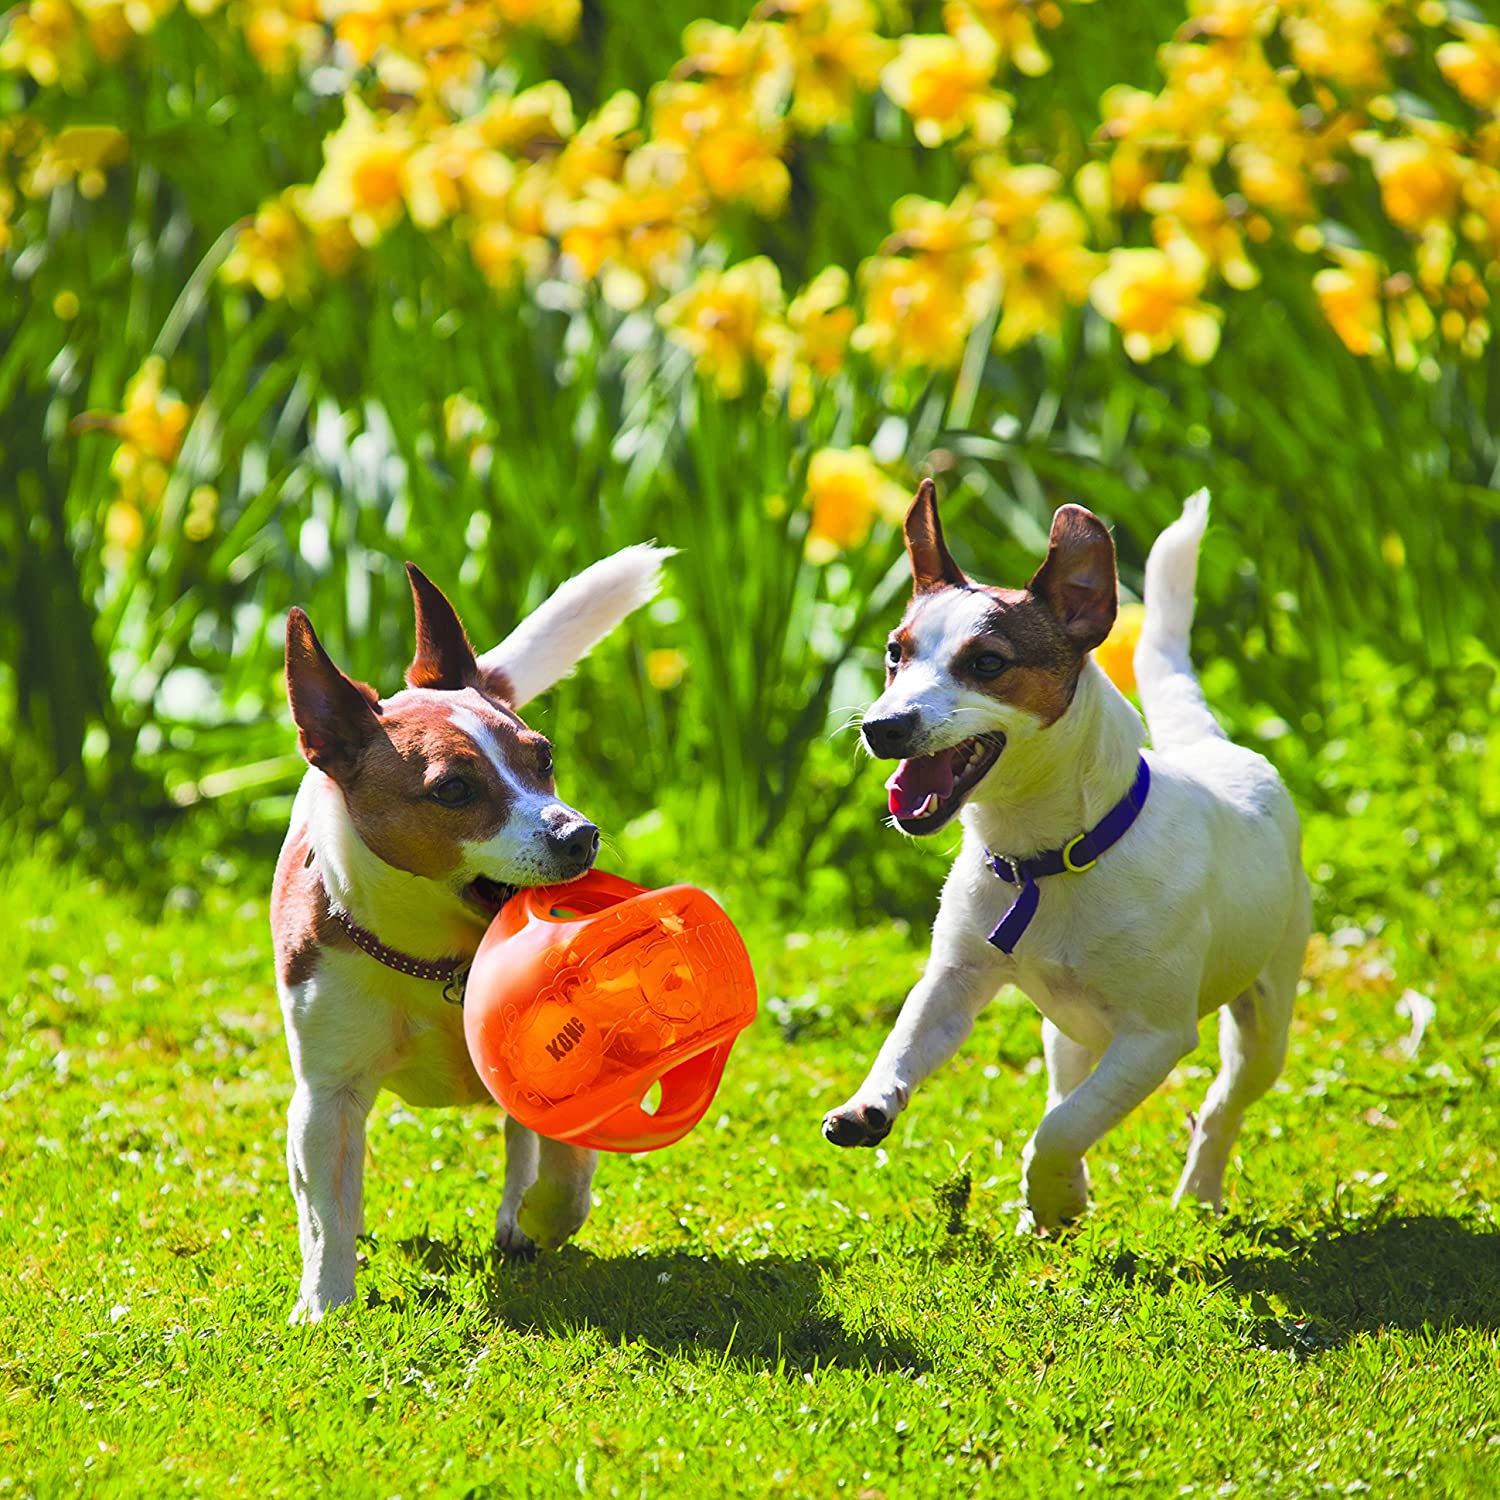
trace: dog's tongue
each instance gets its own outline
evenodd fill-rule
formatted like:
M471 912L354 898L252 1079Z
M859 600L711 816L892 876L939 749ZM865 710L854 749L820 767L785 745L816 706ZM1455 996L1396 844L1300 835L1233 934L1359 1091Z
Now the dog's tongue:
M954 784L953 757L951 751L941 751L931 755L902 760L886 784L890 813L899 818L912 818L921 814L934 794L941 801L952 793Z

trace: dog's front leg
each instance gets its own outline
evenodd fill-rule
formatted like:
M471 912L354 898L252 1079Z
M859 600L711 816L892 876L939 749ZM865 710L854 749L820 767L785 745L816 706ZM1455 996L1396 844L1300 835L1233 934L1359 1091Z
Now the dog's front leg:
M289 1110L287 1161L297 1212L303 1265L299 1296L289 1322L317 1322L333 1307L353 1301L357 1236L362 1226L362 1191L366 1118L377 1089L362 1080L331 1085L298 1081Z
M580 1228L588 1215L591 1202L591 1184L599 1154L593 1150L539 1137L536 1178L524 1194L517 1217L519 1230L541 1250L557 1249Z
M1115 1034L1094 1071L1048 1111L1024 1151L1022 1165L1027 1206L1037 1228L1053 1227L1076 1218L1088 1204L1088 1181L1083 1159L1089 1148L1160 1085L1174 1065L1198 1043L1195 1026L1162 1030L1139 1029Z
M957 1052L980 1013L998 989L998 966L982 957L972 962L939 959L935 952L921 981L909 992L896 1022L861 1087L848 1102L826 1114L822 1128L825 1138L836 1145L874 1147L887 1136L897 1115L906 1107L913 1092L928 1076Z

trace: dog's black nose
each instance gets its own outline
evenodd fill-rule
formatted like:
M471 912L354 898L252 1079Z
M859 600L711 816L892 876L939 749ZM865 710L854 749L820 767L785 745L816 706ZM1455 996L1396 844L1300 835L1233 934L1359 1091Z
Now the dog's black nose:
M598 852L600 840L599 828L588 821L577 821L546 831L546 839L550 848L559 859L582 870L591 865Z
M864 737L873 754L879 758L898 759L906 756L913 741L920 719L919 710L909 709L880 719L865 719L862 728Z

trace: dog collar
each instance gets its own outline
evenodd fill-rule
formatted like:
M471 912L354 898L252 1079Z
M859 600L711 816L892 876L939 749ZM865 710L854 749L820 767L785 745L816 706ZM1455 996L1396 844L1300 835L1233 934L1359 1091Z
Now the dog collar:
M409 955L382 942L371 932L356 922L349 913L335 903L326 886L320 881L332 914L357 948L387 967L413 978L443 983L443 1000L461 1007L472 958L463 956L428 960ZM516 887L501 887L509 893L506 898L515 893Z
M1127 793L1095 826L1059 847L1022 860L985 851L987 864L997 877L1008 884L1021 886L1018 895L987 940L1009 956L1030 924L1039 906L1038 879L1062 873L1081 874L1092 868L1107 850L1120 840L1136 820L1146 802L1150 785L1150 771L1142 756L1133 784Z

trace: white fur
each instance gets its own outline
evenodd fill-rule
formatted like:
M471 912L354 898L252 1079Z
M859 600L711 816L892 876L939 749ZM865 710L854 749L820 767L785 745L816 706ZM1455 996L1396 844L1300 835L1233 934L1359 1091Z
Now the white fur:
M1200 1018L1219 1009L1221 1068L1200 1113L1177 1194L1220 1205L1223 1173L1246 1106L1266 1091L1279 1072L1311 916L1308 889L1300 864L1298 820L1286 791L1264 757L1225 740L1207 711L1191 712L1197 686L1187 655L1193 565L1206 511L1206 496L1194 498L1153 550L1148 569L1146 640L1164 741L1145 753L1153 777L1148 802L1131 831L1087 873L1044 878L1036 915L1009 958L986 940L1018 892L987 868L984 850L1025 857L1060 845L1099 821L1132 784L1143 734L1139 716L1092 660L1085 663L1072 704L1052 726L954 684L941 653L924 663L931 684L900 706L920 708L932 728L913 750L927 753L988 729L1004 729L1007 746L961 812L964 844L945 884L928 965L858 1092L825 1120L825 1133L840 1144L876 1144L924 1080L959 1048L980 1012L1004 983L1019 985L1040 1011L1050 1082L1047 1112L1024 1153L1023 1176L1030 1215L1043 1228L1074 1218L1087 1204L1086 1150L1157 1087L1197 1041ZM918 650L951 651L950 631L925 636L918 616ZM892 694L916 664L904 666L870 717L895 709Z
M561 679L632 612L652 600L659 591L661 566L676 551L638 543L594 564L566 582L504 640L478 659L480 667L504 672L513 686L513 705L518 709Z
M442 983L407 977L359 951L329 949L320 953L311 979L279 987L295 1086L288 1117L287 1162L298 1218L303 1273L291 1322L314 1322L353 1299L357 1236L363 1232L365 1121L379 1090L387 1088L413 1105L444 1107L489 1100L468 1056L461 1009L444 1000ZM511 769L482 715L483 702L465 692L436 694L453 722L494 765L513 793L510 815L495 837L467 846L459 868L438 881L385 864L361 839L339 786L317 769L309 769L294 805L287 847L298 847L304 829L329 899L391 947L418 958L473 956L488 919L462 898L461 890L479 874L509 883L536 884L560 878L548 861L545 828L573 810L524 784ZM606 560L567 583L485 660L505 670L523 702L553 683L633 609L654 595L665 550L635 546ZM587 1217L596 1152L544 1139L507 1120L505 1182L494 1235L501 1249L555 1248L575 1233Z

